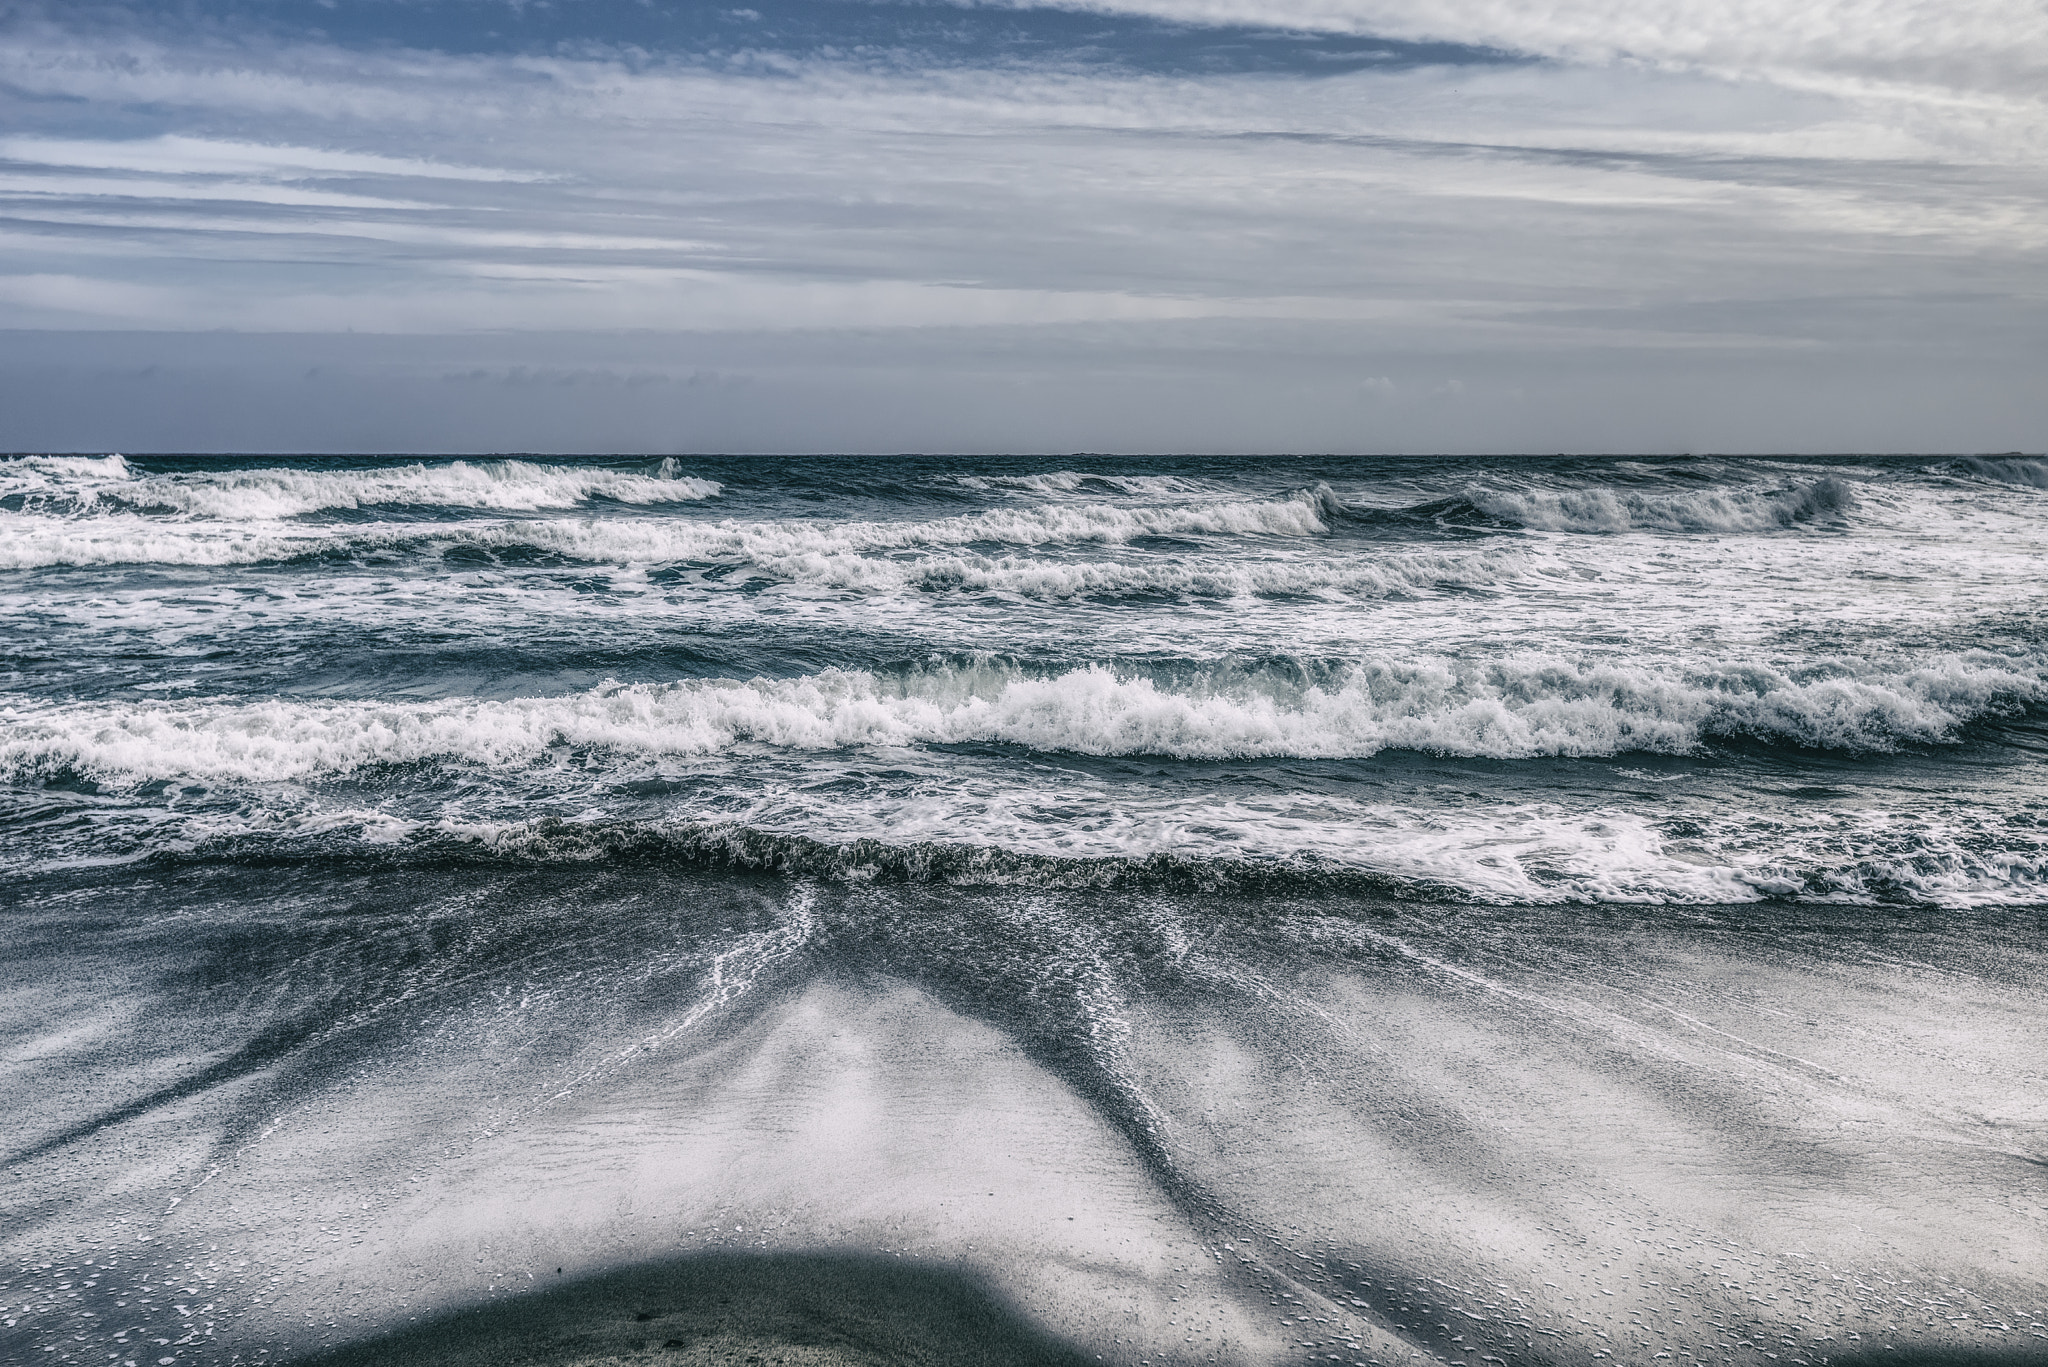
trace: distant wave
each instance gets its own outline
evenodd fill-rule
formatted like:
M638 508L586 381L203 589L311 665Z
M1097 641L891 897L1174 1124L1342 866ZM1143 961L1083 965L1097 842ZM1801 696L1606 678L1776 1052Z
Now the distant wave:
M1983 457L1965 457L1953 462L1949 468L1966 476L2006 484L2048 490L2048 461L2016 457L1995 458Z
M1659 531L1670 532L1754 532L1785 528L1852 509L1855 499L1849 484L1832 476L1778 491L1699 490L1657 495L1626 488L1511 490L1469 486L1461 496L1407 510L1407 514L1454 521L1482 518L1534 530L1581 532Z
M163 474L136 471L121 455L94 458L30 457L0 462L0 497L22 496L26 511L65 514L151 511L236 521L269 521L329 510L408 506L523 511L573 507L597 497L635 504L695 501L718 495L721 485L682 474L671 457L649 474L511 460L467 461L337 470L277 467Z
M1089 489L1136 495L1194 495L1217 492L1217 485L1180 476L1154 475L1118 475L1065 470L1021 475L958 475L950 477L957 486L978 491L1001 490L1036 493L1063 493Z
M130 513L91 519L63 519L0 512L0 568L103 564L246 564L315 555L421 547L443 542L544 552L598 564L753 563L797 579L822 577L805 569L823 557L853 553L991 544L1126 543L1150 536L1314 536L1327 533L1334 500L1321 488L1280 499L1126 507L1085 504L998 509L926 521L841 521L798 519L764 522L579 518L494 522L465 525L399 523L326 529L281 523L174 523Z
M1178 557L1170 563L1070 562L1012 557L939 557L911 562L860 559L847 567L844 582L828 569L823 582L872 583L881 578L927 590L1008 594L1035 599L1138 597L1148 595L1212 598L1334 594L1375 597L1450 587L1469 588L1495 584L1524 570L1527 558L1512 549L1465 555L1436 553L1289 561L1257 561Z
M896 676L835 669L797 678L605 685L576 695L506 700L19 705L0 712L0 771L18 781L70 772L110 781L197 779L257 782L316 780L378 766L444 761L490 766L530 766L563 749L637 757L714 755L750 747L805 751L980 742L1103 756L1364 758L1392 748L1491 758L1691 752L1710 739L1748 738L1856 753L1950 740L1968 723L2048 699L2042 678L1999 662L1948 657L1899 672L1869 671L1801 681L1757 665L1682 672L1527 655L1483 665L1448 662L1354 665L1320 685L1276 675L1221 671L1169 685L1095 666L1040 676L1003 664L943 667Z
M0 458L0 497L48 493L84 485L124 481L134 478L134 472L125 457L118 453L98 457L33 455Z

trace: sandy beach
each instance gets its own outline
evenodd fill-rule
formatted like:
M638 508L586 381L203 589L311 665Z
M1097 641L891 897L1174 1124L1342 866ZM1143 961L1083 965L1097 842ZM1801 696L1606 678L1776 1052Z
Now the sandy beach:
M2046 1347L2040 1092L2019 1085L2047 1050L2034 1007L2045 973L2021 922L1912 916L1847 936L1833 913L1433 910L1279 906L1191 943L1170 899L809 891L716 881L720 942L749 917L752 950L712 982L679 966L703 897L680 907L654 874L516 876L520 916L469 894L474 874L399 881L440 909L444 947L477 915L494 927L441 989L335 1005L310 1066L251 1059L203 1093L122 1117L64 1111L65 1092L15 1088L9 1103L70 1141L15 1164L14 1286L66 1294L79 1332L184 1360L502 1363L692 1362L1539 1363L2037 1361ZM319 892L289 925L261 918L213 943L157 920L123 994L161 1038L205 1047L146 1067L134 1085L224 1054L234 1022L186 995L214 954L264 952L310 985L339 916L388 903L398 885L381 875ZM68 932L78 901L42 924L19 914L12 1001L60 998L115 971ZM1009 987L1019 939L1038 934L1095 948L1035 1001ZM219 921L237 888L275 897L279 883L209 876L174 892ZM795 954L776 928L800 925L820 953ZM113 893L96 900L111 928L127 914Z

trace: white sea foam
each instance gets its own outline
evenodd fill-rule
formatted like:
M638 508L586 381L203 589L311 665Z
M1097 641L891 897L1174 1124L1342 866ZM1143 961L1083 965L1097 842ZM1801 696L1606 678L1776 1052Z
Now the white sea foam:
M0 492L44 497L54 503L51 512L160 510L179 515L223 520L264 522L321 511L386 506L427 506L522 511L572 507L598 497L634 504L694 501L716 496L721 485L682 474L670 457L652 474L511 460L462 461L336 470L279 467L157 474L138 472L119 455L101 458L32 457L0 463Z
M1482 513L1537 530L1607 532L1632 530L1734 532L1776 530L1831 513L1843 512L1854 506L1854 495L1845 481L1828 476L1780 490L1705 490L1653 494L1625 488L1506 490L1474 486L1465 490L1465 500Z
M2041 677L1989 659L1945 658L1899 672L1798 681L1757 665L1678 672L1526 655L1489 664L1366 664L1325 687L1225 670L1176 688L1094 666L1040 677L1005 666L950 667L898 677L834 670L792 679L608 685L570 696L501 700L20 705L0 712L0 771L18 779L67 769L104 779L309 780L380 766L439 760L494 766L532 765L565 748L642 756L704 756L744 749L827 751L845 747L997 742L1048 752L1213 759L1258 757L1359 758L1392 748L1500 758L1690 752L1710 737L1745 736L1858 752L1943 740L1972 719L2048 696Z
M666 522L582 519L507 523L477 534L483 544L517 544L597 561L668 563L683 561L741 561L767 565L798 556L965 546L982 543L1030 546L1056 544L1122 544L1152 536L1257 536L1305 537L1326 534L1334 502L1328 490L1320 487L1283 498L1126 507L1095 503L998 509L931 520L863 521L790 520L748 523L735 520Z
M994 510L927 521L731 520L591 518L384 524L319 527L277 521L176 521L127 512L92 518L54 518L25 513L0 513L0 567L158 563L195 565L252 563L333 549L391 550L462 542L490 549L539 550L593 563L656 564L683 562L753 563L793 578L828 576L803 568L818 556L973 545L1121 544L1151 536L1315 536L1328 531L1329 492L1320 488L1280 499L1130 507L1090 504Z
M0 569L129 564L208 566L251 564L285 559L342 544L336 532L319 529L169 521L129 512L86 518L57 518L0 511Z
M121 454L112 454L98 457L33 455L0 459L0 496L42 494L79 487L123 481L133 478L132 468Z

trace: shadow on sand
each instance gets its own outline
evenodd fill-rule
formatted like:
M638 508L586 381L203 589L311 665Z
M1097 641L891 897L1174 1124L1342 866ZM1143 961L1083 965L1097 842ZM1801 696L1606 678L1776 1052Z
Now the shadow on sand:
M1827 1360L1828 1367L2048 1367L2048 1341L2031 1340L2008 1347L1958 1348L1919 1347L1902 1344L1894 1350L1871 1350L1841 1355L1831 1355Z
M749 1255L711 1254L589 1277L499 1303L458 1311L386 1336L300 1360L309 1367L601 1367L637 1363L678 1367L733 1363L740 1367L876 1367L882 1364L970 1364L980 1367L1079 1367L1092 1360L1029 1325L980 1282L959 1272L866 1255Z

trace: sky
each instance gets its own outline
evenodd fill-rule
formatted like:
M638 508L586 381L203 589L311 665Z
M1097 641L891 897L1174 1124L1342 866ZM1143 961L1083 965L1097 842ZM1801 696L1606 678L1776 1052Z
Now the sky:
M2048 10L2037 0L767 0L197 0L128 4L0 2L0 448L22 451L1043 452L2039 451L2048 446Z

